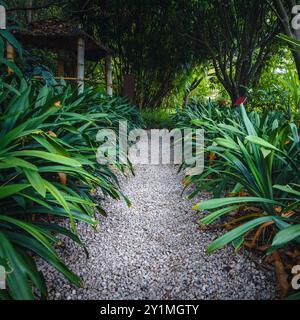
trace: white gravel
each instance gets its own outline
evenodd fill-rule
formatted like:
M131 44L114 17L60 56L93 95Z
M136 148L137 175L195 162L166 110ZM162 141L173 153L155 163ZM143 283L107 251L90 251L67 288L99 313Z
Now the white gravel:
M129 179L121 178L122 191L132 200L132 207L128 208L124 202L111 200L105 202L104 206L108 212L108 218L99 217L101 222L96 233L92 228L80 223L77 228L90 253L90 258L86 259L84 252L81 248L69 241L59 250L68 266L83 278L84 288L79 289L71 285L51 267L41 262L40 267L45 273L51 299L181 299L276 299L276 287L274 273L248 257L249 253L235 253L231 247L227 247L210 256L205 253L206 246L218 235L215 231L200 231L196 222L200 215L190 209L193 203L182 196L182 178L172 165L140 165L135 168L136 176Z

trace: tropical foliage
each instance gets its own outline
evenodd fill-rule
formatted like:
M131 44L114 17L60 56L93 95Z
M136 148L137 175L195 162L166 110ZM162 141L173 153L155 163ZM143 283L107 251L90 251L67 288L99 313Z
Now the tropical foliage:
M57 66L56 53L47 54L35 48L22 48L11 33L14 28L9 22L7 30L0 30L0 123L0 201L2 205L0 216L0 263L8 270L8 289L0 292L1 299L32 299L36 297L47 298L47 287L35 263L37 256L51 264L73 284L80 286L82 281L62 262L55 249L61 242L61 236L69 237L85 249L76 231L78 220L96 227L95 212L106 213L92 195L97 188L104 195L130 202L119 189L116 171L132 170L131 164L104 165L97 163L96 156L98 145L96 134L101 129L111 129L117 134L118 120L127 120L129 129L144 126L151 128L199 128L205 130L205 169L203 174L185 177L184 182L191 200L204 193L211 197L196 204L193 208L201 213L200 227L224 227L227 232L209 245L207 251L211 253L231 243L237 251L244 247L260 250L279 264L282 251L287 251L295 257L300 239L300 188L299 184L300 166L299 110L300 106L300 32L292 28L291 22L296 14L291 8L296 4L294 0L226 0L172 1L124 1L32 0L30 15L37 20L55 17L79 25L98 41L111 49L115 92L122 93L125 79L129 74L134 79L135 101L141 110L141 114L125 100L118 97L111 98L102 93L103 79L97 88L88 86L83 93L63 81L55 82L53 75ZM12 22L26 28L28 9L21 0L0 1L6 8ZM103 77L104 61L86 66L93 85ZM16 63L5 58L6 43L10 43L17 52ZM41 74L48 84L44 86L31 76ZM283 290L285 295L290 288L285 282ZM189 169L185 163L179 169Z
M94 89L86 89L84 93L78 95L78 89L63 85L54 88L41 85L32 81L26 81L21 72L16 65L2 58L2 62L14 70L14 75L5 74L6 67L2 67L4 75L1 79L0 92L1 127L0 136L0 201L1 205L0 222L0 262L9 270L7 278L7 291L0 290L0 299L32 299L36 297L47 298L47 289L42 275L38 270L35 261L37 255L60 272L74 285L82 286L81 279L76 275L62 262L55 249L61 242L61 236L67 237L78 243L86 250L77 233L76 224L81 221L95 227L97 223L94 213L106 214L100 204L95 202L92 195L96 188L102 191L102 195L125 200L130 205L129 200L120 192L114 170L110 166L97 163L96 156L97 149L96 134L102 128L117 130L119 120L127 120L131 129L141 122L138 111L121 98L110 98ZM6 39L17 48L21 49L11 34L1 30L1 45ZM62 219L68 219L70 227L58 222ZM118 169L124 171L126 165L118 165Z
M252 248L257 248L270 254L283 247L299 242L300 238L299 227L299 192L295 184L299 181L300 145L298 127L281 113L274 111L261 114L254 112L247 112L243 105L238 109L221 108L210 103L206 105L192 106L178 115L177 121L181 127L192 125L196 128L204 128L206 133L205 159L206 167L202 175L186 177L185 182L187 186L194 186L189 198L195 197L200 191L209 190L214 198L195 204L194 209L206 213L200 221L201 225L208 225L218 220L230 231L213 242L208 246L207 252L211 253L231 243L237 250L243 245Z

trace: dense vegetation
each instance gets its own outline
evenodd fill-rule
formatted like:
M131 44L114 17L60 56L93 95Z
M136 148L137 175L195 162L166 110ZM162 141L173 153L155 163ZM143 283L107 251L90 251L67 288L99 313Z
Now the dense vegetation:
M230 231L210 244L207 251L211 253L230 243L238 250L243 246L253 249L257 249L277 257L277 250L288 247L293 251L300 242L299 197L300 140L298 126L280 112L273 111L255 112L247 112L243 106L237 109L221 108L210 102L208 104L192 105L176 116L178 125L183 128L192 126L196 128L204 128L206 133L205 158L205 170L201 175L185 177L185 185L193 187L190 195L191 199L204 190L210 192L213 198L195 205L193 209L207 212L200 222L204 226L220 220L223 227ZM289 290L287 285L283 290Z
M43 86L33 81L26 81L18 67L9 62L10 67L16 71L16 76L10 77L2 67L1 87L0 91L1 127L0 138L1 142L0 159L0 196L2 210L0 216L0 261L9 271L7 281L8 287L6 291L0 290L0 298L32 299L36 296L47 298L47 290L42 276L38 271L33 256L39 256L59 271L73 284L81 287L81 281L60 259L54 248L61 244L61 235L71 239L84 247L76 231L76 221L82 221L96 227L95 212L106 214L100 204L95 202L93 195L96 188L101 190L104 196L109 196L115 199L124 199L130 206L130 201L120 192L117 179L111 167L97 163L96 158L97 147L96 134L101 128L118 129L118 121L123 119L127 120L131 129L141 125L141 119L136 109L120 98L110 98L96 89L88 88L80 95L78 89L63 85L56 87ZM11 34L1 31L1 44L5 38L20 48L18 44ZM70 229L56 222L64 216L70 223ZM119 165L114 169L125 170L125 165Z
M193 206L204 215L199 222L204 231L211 227L222 227L223 235L208 245L207 252L212 253L231 243L237 251L245 248L258 251L275 263L282 297L300 298L300 293L292 292L287 275L293 265L299 264L300 222L300 142L299 131L300 85L299 81L300 67L299 31L291 27L293 1L228 0L224 1L193 0L187 1L126 1L122 0L106 1L32 1L33 19L40 20L55 17L75 23L112 49L113 59L115 98L105 96L103 83L87 87L83 93L62 81L53 85L32 79L32 65L44 68L51 77L57 68L55 53L49 54L29 48L23 49L10 32L17 21L19 28L26 28L26 8L23 1L14 0L4 3L11 18L8 30L0 30L0 58L1 62L0 97L0 202L2 206L0 217L0 263L8 269L8 289L0 292L0 299L22 299L47 298L47 288L35 262L37 255L53 266L75 285L80 286L82 281L62 262L55 249L61 243L62 235L68 237L84 247L76 230L77 221L82 221L96 227L95 212L106 213L93 196L96 189L115 199L124 199L130 206L130 201L120 191L114 170L123 172L133 167L117 164L113 167L96 163L96 135L99 129L108 128L118 132L118 120L128 120L129 129L142 127L142 116L147 128L205 128L205 171L200 175L185 177L184 183L189 190L191 199L206 192L210 198ZM118 97L122 92L124 76L130 74L135 78L135 103L141 110L141 114L123 98ZM93 84L103 77L103 62L87 65ZM16 63L5 59L6 42L12 43L17 52ZM70 226L64 228L60 222L68 219ZM7 67L13 70L13 74L7 72Z

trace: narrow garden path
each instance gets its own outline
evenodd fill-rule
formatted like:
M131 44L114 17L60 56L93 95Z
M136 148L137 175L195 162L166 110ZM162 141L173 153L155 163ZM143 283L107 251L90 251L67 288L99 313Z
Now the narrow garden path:
M181 177L173 165L140 165L135 168L136 177L120 179L123 191L132 201L132 207L128 208L124 202L109 201L104 205L108 212L108 218L100 218L101 222L96 233L87 226L80 223L79 231L90 253L90 258L86 259L83 249L69 242L61 251L69 267L81 276L85 284L84 288L78 289L72 286L48 266L41 266L49 269L47 280L50 290L50 298L55 299L272 299L276 296L273 272L269 271L248 257L249 253L241 253L235 254L232 248L228 247L212 255L207 255L205 250L209 242L218 235L215 231L200 231L196 222L200 215L191 210L192 204L182 193Z

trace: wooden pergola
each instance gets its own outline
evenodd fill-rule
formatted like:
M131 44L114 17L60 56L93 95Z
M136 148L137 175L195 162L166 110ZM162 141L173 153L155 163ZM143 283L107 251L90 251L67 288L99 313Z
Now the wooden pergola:
M109 49L98 42L92 37L78 27L73 26L72 24L55 19L51 19L47 21L38 21L30 23L26 30L18 31L14 31L14 36L25 46L29 45L35 48L56 51L58 55L57 72L56 78L63 78L66 80L77 81L81 93L84 89L85 75L85 61L92 61L97 62L102 59L105 59L105 78L107 94L111 96L113 93L112 84L112 76L111 53ZM77 56L77 68L76 75L69 77L65 77L66 52L72 53ZM0 28L2 23L2 27L6 26L5 17L5 8L0 6ZM14 48L9 44L7 44L7 59L14 60Z

